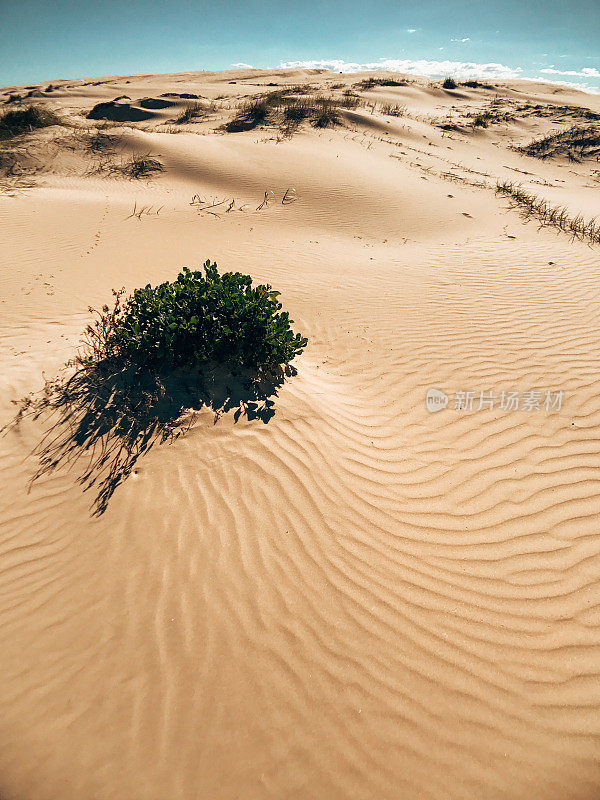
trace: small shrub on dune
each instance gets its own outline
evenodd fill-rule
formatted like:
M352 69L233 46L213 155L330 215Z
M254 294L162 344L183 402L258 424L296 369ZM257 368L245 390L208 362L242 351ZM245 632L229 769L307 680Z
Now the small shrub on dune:
M446 89L453 90L457 88L457 83L451 77L447 77L444 81L442 85L444 89Z
M216 264L204 263L204 273L184 268L175 281L138 289L114 315L106 315L96 358L113 358L123 364L160 369L196 368L211 361L232 367L273 373L304 350L308 340L291 330L289 315L281 310L277 292L267 285L253 286L251 278L238 272L219 273Z
M70 469L80 458L86 463L77 480L86 489L95 489L94 514L103 514L116 488L131 474L138 459L155 445L184 435L198 418L197 409L213 409L215 423L224 412L233 411L234 422L242 415L267 423L275 413L273 398L286 378L296 373L288 363L305 348L308 340L290 330L291 321L278 300L278 293L266 284L253 286L251 278L238 272L219 273L216 264L206 261L203 272L184 269L174 281L137 289L125 300L123 291L116 292L113 306L104 305L85 332L81 348L55 380L48 380L41 394L27 396L9 427L18 425L24 416L51 420L52 435L45 435L35 449L40 465L31 482L67 463Z
M27 108L6 112L0 116L0 139L7 139L31 132L36 129L63 124L61 119L51 110L43 106L31 106Z

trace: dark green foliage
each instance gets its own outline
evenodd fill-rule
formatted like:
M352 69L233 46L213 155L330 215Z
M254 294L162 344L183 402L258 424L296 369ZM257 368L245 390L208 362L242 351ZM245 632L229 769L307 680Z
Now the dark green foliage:
M42 106L30 106L30 108L8 111L0 116L0 140L12 138L30 132L35 129L62 124L61 119L52 111Z
M204 273L184 268L175 281L136 290L115 318L107 341L107 351L125 363L154 368L192 368L210 362L226 364L231 367L274 372L283 364L287 364L305 348L307 340L291 330L289 315L281 310L277 292L267 285L252 286L251 278L238 272L219 274L216 264L204 263Z
M446 89L453 90L457 88L457 84L456 83L452 78L448 77L444 81L442 85L444 89Z
M137 290L122 302L124 290L116 292L113 308L105 304L86 328L79 352L55 379L47 381L41 393L24 398L11 426L18 425L24 416L44 417L51 428L34 450L40 462L32 482L64 465L86 460L77 482L94 493L93 514L103 514L116 488L132 473L138 460L154 446L183 436L195 423L201 409L212 410L215 424L222 415L232 410L234 423L243 416L267 424L275 413L275 398L285 379L297 373L289 363L308 344L306 339L290 330L290 321L270 286L253 286L250 277L237 273L219 274L216 264L204 263L204 272L184 269L175 282Z

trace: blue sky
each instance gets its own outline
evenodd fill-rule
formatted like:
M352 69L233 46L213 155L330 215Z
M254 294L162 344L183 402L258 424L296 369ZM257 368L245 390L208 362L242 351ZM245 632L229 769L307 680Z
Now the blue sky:
M453 74L462 77L536 77L582 85L600 92L600 0L474 0L402 2L342 0L248 0L241 2L230 0L95 0L0 0L0 85L21 85L56 79L208 69L226 69L240 63L258 67L274 67L284 64L322 65L346 71L379 66L435 76Z

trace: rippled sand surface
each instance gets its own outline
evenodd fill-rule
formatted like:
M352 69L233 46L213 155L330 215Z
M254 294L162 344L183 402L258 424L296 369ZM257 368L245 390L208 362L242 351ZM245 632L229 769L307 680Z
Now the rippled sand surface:
M110 301L110 288L160 282L208 259L273 285L310 345L296 363L298 373L280 388L269 423L205 410L187 436L151 449L117 488L104 513L95 514L94 488L82 491L86 454L29 484L40 463L32 453L51 423L27 418L0 438L0 797L4 800L282 800L413 800L590 800L600 794L600 465L599 248L523 219L492 191L496 180L520 180L528 189L589 218L600 212L594 164L528 158L508 148L552 129L552 118L525 114L483 130L440 128L449 113L480 109L494 95L477 88L449 94L423 80L405 87L378 87L362 94L376 108L360 107L333 130L304 127L289 139L269 129L225 134L217 130L238 98L270 82L318 86L359 79L325 72L244 72L116 78L96 86L77 81L60 83L50 102L77 123L95 103L126 93L135 101L174 90L224 98L210 119L167 132L173 109L153 111L151 120L119 129L121 152L153 153L166 169L152 180L131 181L89 172L83 156L56 143L48 131L36 135L31 146L42 160L31 181L4 182L0 198L0 425L10 421L17 399L41 386L72 354L88 318L87 307ZM509 110L532 104L600 109L598 98L550 86L515 83L496 90ZM529 390L562 394L559 408L522 408ZM232 211L201 212L189 203L193 195L237 201ZM424 399L432 386L450 397L446 410L430 414ZM376 104L403 103L411 116L386 118ZM521 409L501 409L501 393L519 392ZM472 410L455 409L459 392L475 392ZM493 407L480 407L480 392L495 393Z

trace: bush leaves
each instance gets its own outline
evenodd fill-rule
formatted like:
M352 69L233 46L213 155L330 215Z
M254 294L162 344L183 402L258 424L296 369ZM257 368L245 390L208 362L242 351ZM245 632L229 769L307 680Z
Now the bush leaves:
M288 313L282 310L278 292L268 285L253 286L251 277L238 272L219 273L216 264L206 260L203 272L184 268L175 281L135 290L114 321L107 343L108 349L128 363L155 368L190 368L214 361L233 367L274 372L283 364L287 364L307 346L307 339L292 331Z

